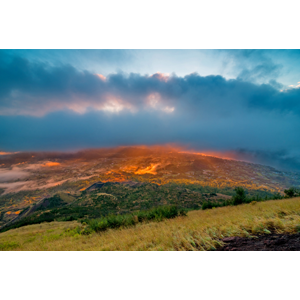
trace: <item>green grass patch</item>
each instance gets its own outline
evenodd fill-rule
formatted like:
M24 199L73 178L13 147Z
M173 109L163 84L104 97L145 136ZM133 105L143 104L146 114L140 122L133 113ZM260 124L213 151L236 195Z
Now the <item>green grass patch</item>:
M15 242L2 242L4 243L0 243L0 251L14 250L16 248L20 246L19 243Z

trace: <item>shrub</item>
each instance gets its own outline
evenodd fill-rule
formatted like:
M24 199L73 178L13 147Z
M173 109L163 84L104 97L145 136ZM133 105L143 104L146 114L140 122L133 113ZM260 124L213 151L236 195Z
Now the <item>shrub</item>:
M123 217L118 215L110 215L106 218L108 225L108 227L111 228L118 228L122 226L123 224Z
M88 226L84 228L81 232L81 234L85 235L89 235L93 233L94 232L92 228Z
M124 218L123 221L123 226L128 227L135 225L137 222L136 223L137 217L137 216L130 215L126 215L122 218Z
M283 197L280 193L276 193L274 194L272 199L275 200L279 199L283 199Z
M72 216L68 216L64 218L63 221L73 221L77 219Z
M284 193L287 195L284 197L288 198L291 198L296 197L300 195L300 193L296 188L292 187L291 188L284 190Z
M98 219L89 220L88 223L89 228L93 231L97 232L104 231L109 227L108 224L107 220L104 218L96 220Z
M162 207L158 207L147 211L141 211L134 215L110 215L106 217L103 217L99 219L91 219L93 220L85 219L84 221L87 225L83 231L83 234L89 234L92 232L99 232L107 230L109 228L116 228L133 226L139 222L151 221L149 220L161 221L164 219L174 218L178 216L186 216L186 211L183 209L179 209L175 206L166 206Z
M203 202L202 206L202 210L211 209L212 208L211 203L207 202Z
M187 216L187 214L186 210L182 209L180 209L179 212L179 216Z

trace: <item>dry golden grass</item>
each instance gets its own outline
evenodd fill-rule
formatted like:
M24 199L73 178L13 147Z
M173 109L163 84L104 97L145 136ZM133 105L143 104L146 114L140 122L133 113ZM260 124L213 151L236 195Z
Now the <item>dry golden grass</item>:
M300 197L286 200L277 200L251 204L246 204L234 207L227 207L189 212L187 217L181 217L157 223L140 224L135 227L119 229L111 229L103 233L86 236L77 234L75 228L82 225L75 222L56 222L33 225L11 230L0 234L0 250L213 250L222 245L221 238L228 236L251 236L263 233L273 232L282 233L286 232L291 233L300 231Z

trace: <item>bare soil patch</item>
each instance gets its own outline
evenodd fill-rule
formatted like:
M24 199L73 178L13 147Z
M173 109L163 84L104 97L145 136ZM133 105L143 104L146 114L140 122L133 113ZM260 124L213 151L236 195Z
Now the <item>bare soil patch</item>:
M300 233L295 234L271 234L261 235L257 237L252 238L236 237L229 237L222 240L225 242L225 246L217 250L222 251L300 251Z

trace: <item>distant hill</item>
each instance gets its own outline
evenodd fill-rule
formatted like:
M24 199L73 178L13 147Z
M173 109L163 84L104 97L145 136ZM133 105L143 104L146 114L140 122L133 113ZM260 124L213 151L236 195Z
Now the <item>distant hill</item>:
M131 181L125 182L98 182L93 184L82 192L77 196L73 196L60 192L51 197L47 197L25 209L15 219L10 221L2 226L1 230L5 230L22 226L44 222L80 220L87 218L96 218L113 214L126 214L155 207L171 205L187 209L200 209L204 201L208 201L217 203L223 200L232 198L231 196L213 192L196 186L184 186L171 184L165 185L158 185L151 183L143 183Z
M79 199L84 191L88 193L99 188L103 189L103 193L109 194L110 187L116 194L111 193L118 198L120 211L131 211L130 202L136 210L158 205L158 200L168 203L179 201L180 197L184 198L184 207L195 208L201 206L204 194L214 193L231 196L235 187L240 186L244 188L250 196L258 194L263 197L275 193L283 193L284 189L294 186L300 188L300 174L295 172L284 172L271 167L247 162L204 155L200 153L187 153L168 147L119 147L117 148L94 149L72 153L48 153L44 152L18 153L0 157L0 172L1 176L0 189L0 226L4 225L19 219L25 209L38 203L44 199L50 198L60 193ZM105 204L107 211L117 212L117 210ZM170 199L164 194L167 189L169 191ZM128 203L124 207L124 199L128 199ZM155 189L156 193L150 193L151 189ZM135 198L139 200L132 200L131 197ZM179 190L183 196L179 196ZM103 209L101 213L107 213ZM186 193L185 189L191 191Z

